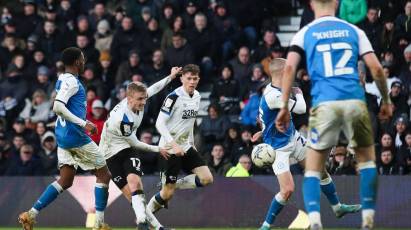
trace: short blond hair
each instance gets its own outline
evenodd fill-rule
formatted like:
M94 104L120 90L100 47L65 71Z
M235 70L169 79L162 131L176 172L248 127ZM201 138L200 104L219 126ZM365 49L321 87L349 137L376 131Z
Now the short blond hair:
M279 73L284 70L286 59L282 58L275 58L270 62L269 67L270 74L273 78L274 77Z
M147 92L147 88L143 83L139 82L132 82L128 84L126 91L126 95L129 96L133 96L131 95L137 92Z

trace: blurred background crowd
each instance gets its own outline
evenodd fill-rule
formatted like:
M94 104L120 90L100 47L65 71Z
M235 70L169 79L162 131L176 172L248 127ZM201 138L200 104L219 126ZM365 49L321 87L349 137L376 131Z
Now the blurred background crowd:
M87 91L87 119L95 123L100 132L90 137L97 143L104 123L110 110L124 98L127 84L132 81L140 81L148 86L168 75L171 67L195 63L201 67L201 78L199 89L202 95L203 114L198 118L195 131L197 145L213 173L225 176L231 167L242 167L247 175L272 174L271 168L259 169L252 166L250 156L253 145L250 140L253 133L258 131L257 119L259 100L269 74L268 65L273 58L286 57L287 47L283 47L277 35L279 17L295 15L298 7L304 9L301 18L301 27L312 21L314 16L307 1L265 0L60 0L26 0L4 1L0 3L1 13L0 38L0 175L53 175L58 173L54 124L56 116L51 109L55 95L54 86L59 74L65 72L60 58L61 50L72 45L78 47L84 52L87 62L81 80ZM389 121L379 121L378 116L380 96L376 86L363 63L359 63L360 80L366 90L366 97L375 136L378 170L381 175L402 175L411 173L411 132L410 128L411 76L411 1L395 0L341 0L337 16L364 29L383 65L394 110L394 117ZM181 84L177 78L163 91L148 101L143 122L138 132L138 139L149 144L156 144L159 138L154 126L162 101L167 94ZM344 175L356 174L354 154L342 137L341 142L330 154L328 167L331 174ZM295 85L301 87L309 110L310 100L310 77L303 64L297 73ZM141 153L145 175L158 173L157 153ZM306 115L293 115L296 127L301 133L306 134L308 119ZM295 165L292 172L301 174L301 169Z

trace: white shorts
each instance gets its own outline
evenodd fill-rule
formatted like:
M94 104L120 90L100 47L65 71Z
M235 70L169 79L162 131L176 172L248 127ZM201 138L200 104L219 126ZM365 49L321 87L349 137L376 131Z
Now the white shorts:
M324 150L337 145L341 131L342 131L349 142L350 147L367 147L373 144L373 137L371 124L366 103L360 100L344 100L342 101L335 101L325 102L320 104L311 110L309 119L308 138L307 146L315 150Z
M278 175L288 171L290 171L290 165L293 164L297 163L305 159L305 145L306 141L304 137L297 131L296 130L293 137L292 137L290 142L285 146L275 150L276 152L276 157L274 163L272 164L273 172L274 170L275 175Z
M58 158L58 167L60 168L64 165L68 165L73 166L77 169L78 165L84 170L92 170L99 169L105 166L106 164L103 154L100 153L97 145L93 141L89 143L80 147L73 148L69 149L64 149L59 147L57 150Z

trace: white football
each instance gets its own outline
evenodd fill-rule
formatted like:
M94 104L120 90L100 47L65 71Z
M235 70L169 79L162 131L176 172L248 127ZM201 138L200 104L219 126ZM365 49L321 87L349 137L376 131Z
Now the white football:
M254 164L258 167L262 167L270 165L274 163L276 155L275 151L270 145L263 143L257 145L253 148L251 157Z

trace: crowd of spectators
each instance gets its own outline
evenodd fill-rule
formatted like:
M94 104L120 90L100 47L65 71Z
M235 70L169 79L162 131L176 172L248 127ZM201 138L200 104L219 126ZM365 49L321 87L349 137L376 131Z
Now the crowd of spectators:
M262 174L272 173L271 168L259 169L251 166L250 154L254 144L250 138L259 128L257 122L259 100L269 75L268 66L272 59L286 56L286 47L282 47L278 36L278 16L294 15L290 1L282 0L270 1L240 0L75 0L18 0L1 4L0 51L0 175L53 175L58 173L57 165L56 140L53 132L56 116L52 110L55 95L54 88L58 75L65 71L60 58L61 50L70 46L79 47L85 55L87 61L84 72L80 78L87 90L87 119L96 124L99 132L91 137L97 144L100 139L99 135L110 110L125 97L125 88L130 81L138 81L150 85L168 75L171 67L195 63L201 67L200 91L209 93L210 105L196 128L196 143L213 173L228 176ZM411 132L409 128L411 77L411 1L383 0L365 1L340 0L339 17L355 24L365 31L383 65L394 108L394 115L391 121L380 121L377 116L379 107L379 93L364 65L360 63L359 74L365 89L375 135L378 169L383 175L406 174L411 172ZM163 91L148 101L143 122L138 133L140 140L146 143L155 144L159 138L154 126L162 101L167 94L181 84L176 79ZM332 150L328 166L330 173L339 175L356 174L355 159L351 149L343 143ZM296 83L302 90L309 109L310 103L310 77L302 65L296 77ZM149 174L158 173L158 156L154 153L141 154L144 173ZM306 114L293 116L296 127L305 135L309 118ZM301 22L302 27L313 19L313 14L306 1L300 1L304 10Z

